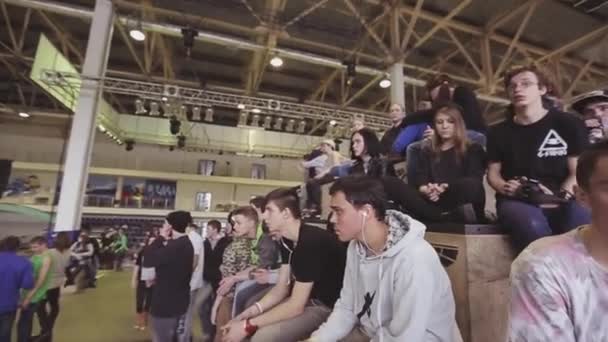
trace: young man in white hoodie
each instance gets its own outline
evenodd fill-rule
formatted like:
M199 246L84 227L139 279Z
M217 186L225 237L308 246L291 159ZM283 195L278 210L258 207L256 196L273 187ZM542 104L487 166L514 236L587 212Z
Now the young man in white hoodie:
M386 342L393 341L440 341L449 342L461 340L455 322L455 304L449 278L432 246L424 240L425 225L400 212L386 209L387 199L383 186L379 181L368 177L344 177L335 182L330 189L332 209L334 213L332 221L336 224L336 233L341 241L350 241L342 291L328 319L311 337L310 341L320 342L339 341L357 342L362 341Z

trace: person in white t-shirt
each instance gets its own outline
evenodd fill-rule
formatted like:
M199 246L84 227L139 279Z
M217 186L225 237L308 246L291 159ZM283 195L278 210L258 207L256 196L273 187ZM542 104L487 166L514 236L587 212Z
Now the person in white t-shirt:
M193 246L194 252L193 271L190 283L190 304L186 315L184 339L186 341L190 341L192 332L192 314L193 310L197 310L199 301L197 295L200 289L203 285L204 249L204 240L200 234L196 231L196 226L192 224L185 230Z

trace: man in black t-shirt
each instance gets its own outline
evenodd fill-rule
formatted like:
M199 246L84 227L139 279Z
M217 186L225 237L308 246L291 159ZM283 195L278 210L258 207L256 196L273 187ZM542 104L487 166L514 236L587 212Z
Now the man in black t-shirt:
M263 216L273 237L280 240L281 248L282 265L279 271L279 280L266 296L247 309L223 328L224 339L233 342L239 342L249 336L253 342L284 341L299 341L305 339L323 323L329 315L341 290L345 265L346 251L343 245L339 243L335 235L323 229L301 223L298 196L290 189L277 189L267 195L265 210Z
M147 248L144 260L144 267L154 267L156 276L150 313L153 338L153 342L171 342L175 339L179 342L185 342L185 315L188 309L190 301L190 282L193 271L194 253L193 246L185 232L187 226L192 223L192 218L189 212L181 211L175 211L167 215L165 222L159 233L159 237Z
M511 234L512 241L519 252L536 239L550 235L559 234L590 222L589 212L573 200L572 196L576 182L575 174L578 157L586 145L585 131L581 120L571 114L560 112L554 108L547 110L542 103L542 97L547 91L547 77L534 67L522 67L509 72L505 77L505 85L511 99L514 115L503 122L492 127L488 136L488 182L497 192L497 213L499 221ZM523 184L531 184L530 179L538 183L539 192L528 186L521 188Z

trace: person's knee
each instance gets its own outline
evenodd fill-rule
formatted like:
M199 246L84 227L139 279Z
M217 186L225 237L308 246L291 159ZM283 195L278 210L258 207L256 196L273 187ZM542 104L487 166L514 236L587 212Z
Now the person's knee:
M281 332L278 325L271 325L266 327L260 328L250 340L252 342L285 342L284 335L281 339Z

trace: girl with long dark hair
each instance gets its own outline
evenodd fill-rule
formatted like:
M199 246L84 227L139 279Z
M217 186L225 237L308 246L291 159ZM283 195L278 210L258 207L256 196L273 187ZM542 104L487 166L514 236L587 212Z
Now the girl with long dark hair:
M438 108L434 114L433 121L434 132L430 142L422 148L418 165L413 176L414 184L426 201L434 206L446 211L458 210L465 222L476 222L478 218L484 218L485 196L483 185L483 177L485 173L485 153L482 146L472 142L468 139L461 109L458 105L448 103Z

